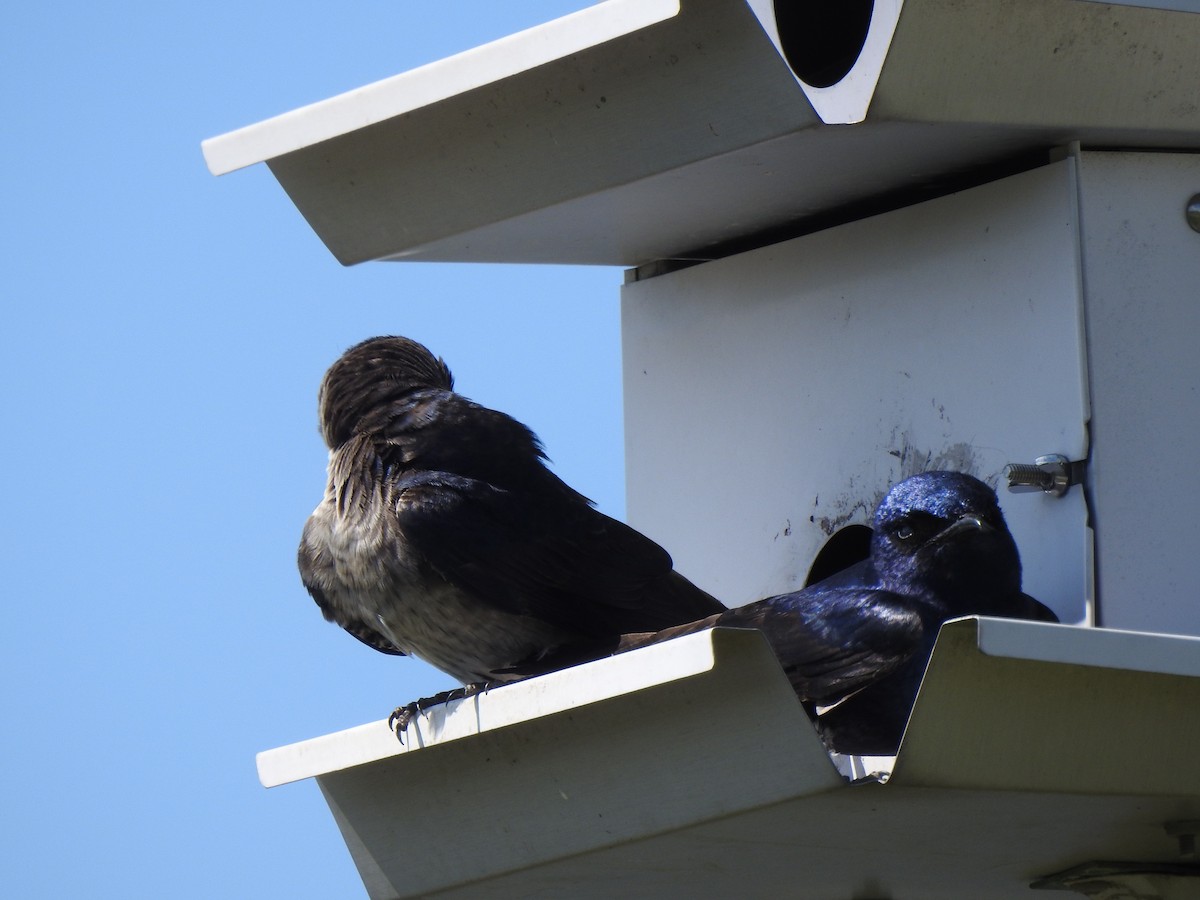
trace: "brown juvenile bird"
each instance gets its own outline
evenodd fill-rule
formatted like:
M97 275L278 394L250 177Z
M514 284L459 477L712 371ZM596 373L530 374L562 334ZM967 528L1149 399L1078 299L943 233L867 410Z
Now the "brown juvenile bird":
M327 371L318 395L320 427L330 453L326 494L304 527L297 560L303 582L324 614L362 642L384 653L418 656L471 688L530 676L610 652L622 633L656 631L723 611L726 607L674 571L669 553L647 537L600 512L546 468L542 447L533 433L511 417L479 405L454 392L450 369L422 345L404 337L374 337L351 348ZM417 704L397 710L401 733Z

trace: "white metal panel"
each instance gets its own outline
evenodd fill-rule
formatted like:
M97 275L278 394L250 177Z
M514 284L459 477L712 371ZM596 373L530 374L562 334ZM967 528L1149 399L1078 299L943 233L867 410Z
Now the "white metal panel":
M708 670L679 679L672 669L655 678L655 662L671 656L627 654L513 685L504 690L535 712L543 695L565 702L556 710L497 727L481 724L477 734L318 776L322 790L335 812L372 897L417 896L603 849L785 799L840 789L843 785L762 636L756 632L726 630L683 637L692 658L708 657ZM459 711L486 721L502 690L459 705ZM604 701L572 707L570 700L580 692L607 694ZM651 686L626 692L619 684L650 675ZM727 779L729 760L754 762ZM629 676L611 685L604 676L623 672Z
M748 632L714 630L506 687L455 707L447 718L479 717L477 731L379 759L351 733L322 740L344 744L330 771L314 771L373 899L428 895L475 897L902 897L1007 900L1026 896L1028 882L1092 858L1172 861L1178 848L1162 827L1167 821L1200 818L1200 775L1192 763L1200 722L1200 640L969 618L943 628L893 778L886 784L847 784L836 776L762 636ZM494 710L523 708L536 713L505 722ZM303 744L275 752L298 755Z
M1053 793L1092 793L1200 796L1200 773L1194 763L1200 742L1200 639L1035 623L969 618L946 623L940 632L889 783L906 786L1012 789Z
M211 168L220 172L263 159L332 253L346 265L370 259L472 260L638 265L658 259L712 257L730 242L894 192L911 192L960 174L1078 140L1095 146L1200 147L1200 106L1194 99L1200 76L1200 14L1066 0L914 0L877 2L863 53L846 78L826 89L801 85L772 42L773 3L741 0L612 0L593 9L209 141L203 146Z
M1084 270L1093 415L1092 488L1096 537L1100 623L1113 627L1200 635L1200 593L1193 554L1200 497L1200 467L1197 463L1200 423L1200 235L1188 227L1183 211L1190 197L1200 193L1200 154L1084 153L1081 166L1081 198Z
M495 900L499 898L683 900L734 898L741 900L1027 900L1079 900L1075 894L1039 894L1028 890L1031 881L1091 858L1174 862L1177 842L1164 834L1161 823L1195 812L1198 804L1179 798L1139 798L1060 794L1038 796L1019 792L920 789L865 784L695 825L690 827L459 887L437 896L459 900ZM734 778L754 765L744 761L733 764Z
M608 0L597 5L452 56L202 142L202 150L211 173L218 175L302 149L499 81L586 50L678 15L680 0Z
M1158 131L1159 147L1193 146L1200 126L1200 106L1195 103L1197 75L1189 69L1200 63L1196 49L1200 28L1200 16L1185 12L1064 0L906 0L871 106L869 119L988 123L1006 128L1018 125L1056 130L1061 144L1073 139L1092 144L1155 146L1144 139Z
M995 484L1003 466L1052 452L1081 460L1087 451L1074 169L1071 159L955 195L627 286L622 297L629 521L669 548L682 571L731 606L799 587L826 537L848 522L865 523L888 485L920 470L948 468L971 472ZM1075 489L1062 498L1001 493L1001 501L1025 562L1025 587L1069 622L1085 621L1090 583L1090 544L1083 493Z
M346 203L343 226L350 241L365 220L377 216L390 229L389 216L405 223L405 244L384 258L390 260L562 263L636 266L661 259L702 260L725 254L723 248L766 230L944 178L1024 152L1031 140L1030 134L972 126L934 130L924 123L872 122L869 141L859 128L813 128L764 140L732 152L720 152L640 178L674 152L670 140L643 143L638 130L624 123L589 136L586 153L573 157L544 155L532 182L497 153L477 165L470 145L454 145L450 156L427 168L423 159L410 158L411 170L405 173L405 204L382 210L388 193L356 199L333 183L329 184L329 206ZM745 136L744 121L759 122L764 109L782 115L778 94L758 92L753 98L729 91L740 122L714 118L721 109L707 103L704 130L689 141L688 152L730 139L728 128L715 135L706 126L730 122L733 136ZM575 195L562 191L561 166L582 167L593 188L627 164L607 144L620 139L623 154L638 157L638 177ZM521 206L514 216L509 194L492 203L498 172L517 176ZM459 189L448 191L442 171L469 175L473 206L461 201ZM306 179L301 158L285 170L270 164L296 198L295 179ZM678 130L684 107L670 128L656 113L654 129ZM436 135L415 139L422 157ZM795 81L779 63L779 74L793 91ZM551 191L559 202L545 202Z
M673 641L648 647L641 666L631 666L627 656L596 660L583 669L566 670L495 688L467 700L438 705L414 717L406 733L406 743L400 744L384 720L260 753L256 759L261 782L268 787L345 769L434 745L442 744L610 699L615 696L647 690L711 671L715 663L713 644L708 638L688 641Z
M740 0L686 0L678 14L666 17L660 3L656 15L625 17L620 26L594 35L572 29L571 40L535 45L544 62L499 78L477 76L471 54L444 62L456 74L451 83L475 85L438 101L412 105L407 90L432 97L442 84L438 75L380 83L378 105L353 92L301 111L297 122L278 120L288 139L313 131L332 137L267 159L272 172L331 251L344 263L407 255L427 257L420 249L449 239L460 247L462 234L575 200L586 202L595 194L820 123L782 59L775 53L755 17ZM534 244L508 248L508 261L564 259L556 232L543 228ZM488 50L486 76L499 72L506 55ZM240 147L258 138L257 125L228 140ZM342 123L362 116L363 126L346 132ZM465 259L476 259L467 242Z
M1017 620L980 618L978 636L972 635L972 641L984 656L1098 668L1119 669L1164 675L1178 675L1200 679L1200 638L1104 628L1078 628ZM954 629L961 633L966 627L956 622Z

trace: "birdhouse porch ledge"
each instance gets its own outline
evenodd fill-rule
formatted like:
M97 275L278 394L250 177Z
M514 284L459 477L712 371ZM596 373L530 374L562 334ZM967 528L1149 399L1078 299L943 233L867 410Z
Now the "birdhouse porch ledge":
M1200 709L1200 639L968 617L944 625L891 775L850 782L836 770L760 633L719 628L503 687L420 714L402 746L383 721L259 754L259 776L268 787L315 776L374 900L414 896L477 897L857 896L872 884L886 884L895 896L993 899L1025 897L1030 883L1088 860L1125 859L1177 864L1179 843L1165 831L1168 823L1200 819L1200 771L1194 766L1200 718L1179 711ZM1103 696L1104 717L1079 699Z

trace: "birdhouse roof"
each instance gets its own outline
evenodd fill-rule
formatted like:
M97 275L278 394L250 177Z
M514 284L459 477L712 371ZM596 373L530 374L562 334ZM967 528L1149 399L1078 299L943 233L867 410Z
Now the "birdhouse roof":
M375 259L581 263L639 266L662 260L708 259L777 233L786 236L1042 161L1051 149L1077 141L1091 147L1199 148L1200 2L1111 5L1077 0L951 3L923 0L866 3L867 17L805 21L803 12L781 20L764 0L610 0L599 5L486 45L203 142L210 170L219 174L264 161L332 253L345 265ZM849 54L842 65L827 47ZM800 40L814 28L821 41Z

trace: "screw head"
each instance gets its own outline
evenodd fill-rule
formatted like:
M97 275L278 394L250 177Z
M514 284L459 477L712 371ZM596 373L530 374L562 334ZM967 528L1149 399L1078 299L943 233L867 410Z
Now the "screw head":
M1200 194L1195 194L1189 200L1185 208L1185 216L1189 226L1193 231L1200 232Z

